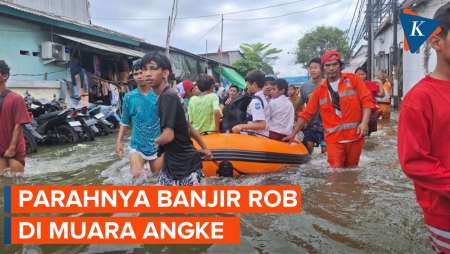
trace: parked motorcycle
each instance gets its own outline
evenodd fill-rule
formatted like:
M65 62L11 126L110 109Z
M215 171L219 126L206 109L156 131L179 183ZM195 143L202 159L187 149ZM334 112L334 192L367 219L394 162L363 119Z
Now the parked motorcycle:
M52 112L41 115L33 120L32 125L38 133L44 136L44 141L50 143L64 144L68 143L73 144L77 143L79 140L78 134L75 130L70 122L69 115L74 111L70 109L60 111Z
M51 102L45 99L36 99L31 96L27 90L25 98L24 99L26 103L29 112L32 113L33 117L38 117L41 115L52 112L55 112L63 110L63 109L62 105L54 98Z
M95 140L95 136L99 134L100 130L96 127L97 121L97 120L93 118L91 118L87 111L87 108L83 107L85 108L77 109L71 109L72 111L70 115L68 116L69 122L71 125L77 132L81 140L86 141L91 141Z
M112 128L115 128L114 124L113 124L106 119L108 117L104 114L107 113L104 109L104 107L109 107L107 106L99 105L103 102L99 101L98 102L89 105L88 112L91 117L96 119L97 121L96 127L99 129L99 134L105 136L106 136L113 132Z
M51 102L44 100L35 100L27 91L26 93L25 100L32 122L23 126L23 130L25 141L26 141L27 153L37 152L37 145L43 143L77 143L79 139L77 135L72 128L68 125L67 116L71 112L68 110L62 112L62 107L55 99Z

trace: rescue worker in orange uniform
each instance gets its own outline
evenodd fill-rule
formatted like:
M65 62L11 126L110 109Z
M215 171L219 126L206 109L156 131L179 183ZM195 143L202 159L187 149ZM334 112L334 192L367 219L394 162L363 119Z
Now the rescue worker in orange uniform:
M371 110L374 106L371 95L362 79L354 74L341 72L343 64L339 52L334 51L326 51L321 58L321 62L326 78L315 90L311 95L304 111L298 113L298 120L291 135L287 136L284 140L293 141L296 135L312 117L319 110L322 119L327 149L328 162L330 167L335 168L350 168L358 166L360 156L364 142L364 137L368 132L368 126Z

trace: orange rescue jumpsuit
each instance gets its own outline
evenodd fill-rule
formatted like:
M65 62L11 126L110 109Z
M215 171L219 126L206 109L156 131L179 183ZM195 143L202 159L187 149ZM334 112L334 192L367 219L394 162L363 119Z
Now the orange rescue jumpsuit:
M297 115L308 122L318 110L320 113L324 129L324 136L327 147L328 162L331 168L345 168L358 166L360 156L364 142L364 138L357 134L357 128L362 120L363 112L363 108L371 109L375 106L372 101L372 97L363 80L354 74L346 73L342 73L338 86L339 100L341 115L338 116L332 102L328 89L328 81L324 80L322 83L311 95L304 111Z

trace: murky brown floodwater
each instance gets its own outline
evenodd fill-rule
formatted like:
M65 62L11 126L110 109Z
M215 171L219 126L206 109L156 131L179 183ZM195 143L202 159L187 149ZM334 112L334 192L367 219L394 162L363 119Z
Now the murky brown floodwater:
M420 209L416 203L413 187L400 169L397 157L396 120L366 139L365 147L359 169L334 172L327 168L325 156L316 153L309 163L274 174L241 177L232 179L214 178L207 179L206 184L225 185L240 185L297 184L302 186L303 201L301 214L289 215L257 215L247 214L241 215L241 245L168 246L160 245L110 245L6 246L0 245L0 253L65 253L140 252L144 253L157 252L219 253L430 253L425 227L422 222ZM25 184L81 185L108 184L127 184L129 179L126 161L116 161L113 156L115 140L112 136L72 147L45 147L27 160ZM0 178L0 186L14 183L13 179ZM3 240L3 227L0 228L0 236ZM3 194L0 199L0 206L3 207ZM151 177L149 185L157 180ZM3 213L0 220L3 224Z

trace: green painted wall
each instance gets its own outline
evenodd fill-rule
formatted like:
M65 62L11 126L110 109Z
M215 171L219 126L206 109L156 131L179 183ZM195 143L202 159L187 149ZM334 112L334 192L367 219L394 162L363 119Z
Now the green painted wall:
M42 42L51 40L50 33L46 31L41 30L40 26L30 23L0 15L0 59L5 60L11 69L11 76L10 80L45 80L43 75L41 76L23 76L25 75L14 76L18 74L36 74L49 73L47 80L56 80L68 77L67 76L67 64L58 66L54 63L44 64L40 56L33 56L33 52L40 52L40 46ZM28 51L30 55L21 55L20 50Z

